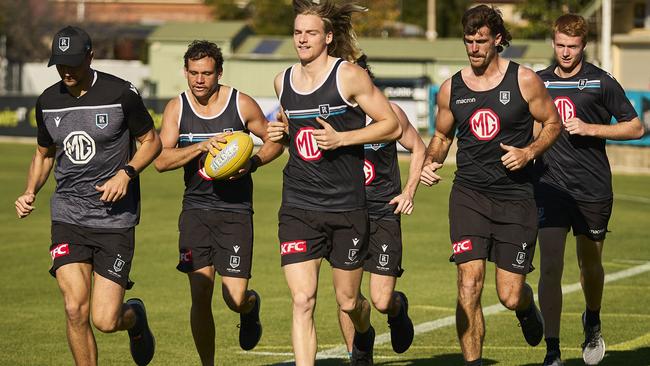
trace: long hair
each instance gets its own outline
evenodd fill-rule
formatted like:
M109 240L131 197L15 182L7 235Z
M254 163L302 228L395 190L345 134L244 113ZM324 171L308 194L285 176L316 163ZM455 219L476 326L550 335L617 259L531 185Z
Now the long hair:
M293 0L293 6L295 15L314 15L319 17L323 20L325 34L332 32L333 36L333 40L328 46L328 55L341 58L348 61L353 62L361 56L362 52L358 44L355 33L352 27L352 14L356 12L364 12L368 9L357 5L353 2L338 4L331 0L322 0L317 2L310 0Z
M503 51L504 47L508 47L512 37L508 30L506 28L500 11L496 8L485 5L480 5L467 10L462 17L462 22L464 35L473 35L477 33L479 29L485 26L489 29L492 36L495 37L499 34L501 35L501 39L500 43L497 47L497 52Z

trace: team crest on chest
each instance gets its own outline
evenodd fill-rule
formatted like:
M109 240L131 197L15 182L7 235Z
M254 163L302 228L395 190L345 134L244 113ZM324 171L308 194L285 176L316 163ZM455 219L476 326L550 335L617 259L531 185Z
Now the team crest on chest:
M499 99L502 104L505 105L510 102L510 91L499 91Z
M330 113L330 105L328 104L322 104L320 105L319 106L319 116L325 119L326 119L329 117Z
M100 129L104 129L108 124L108 114L106 113L102 113L100 114L96 114L95 116L96 122L96 126L100 128Z
M63 52L67 51L69 48L70 38L68 37L60 37L58 41L58 48Z
M579 90L583 90L586 87L588 79L580 79L578 82L578 88Z

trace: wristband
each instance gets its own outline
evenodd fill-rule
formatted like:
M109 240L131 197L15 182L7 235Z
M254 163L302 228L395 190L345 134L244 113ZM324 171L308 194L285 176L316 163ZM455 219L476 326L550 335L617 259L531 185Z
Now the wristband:
M258 167L262 165L262 161L260 157L258 155L254 155L249 159L251 163L251 168L250 166L249 172L252 173L256 171Z

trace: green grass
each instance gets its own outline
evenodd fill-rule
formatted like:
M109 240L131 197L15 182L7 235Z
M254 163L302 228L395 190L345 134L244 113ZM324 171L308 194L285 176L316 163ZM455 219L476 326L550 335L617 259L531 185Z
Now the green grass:
M47 272L50 265L48 249L50 241L49 199L53 186L53 176L38 197L36 211L26 220L16 220L13 202L23 189L33 145L0 144L0 180L2 251L0 297L0 365L68 365L73 363L66 343L63 305L56 283ZM126 296L145 299L151 325L157 339L157 352L152 365L199 365L189 326L190 297L186 277L175 269L177 262L177 224L183 186L181 171L160 174L150 167L142 176L143 203L141 224L137 228L134 266L131 276L137 285ZM263 297L262 316L264 335L255 351L272 354L242 353L237 340L239 316L227 309L220 296L215 296L213 304L217 333L217 365L272 365L293 358L279 353L291 353L290 331L291 317L289 292L281 269L277 236L277 210L280 204L281 170L286 161L284 157L255 173L255 249L251 284ZM433 188L420 187L413 216L403 218L405 253L403 264L406 271L397 286L409 295L411 318L418 324L453 315L455 304L455 266L448 262L450 251L447 214L453 167L445 167L444 182ZM602 365L648 365L650 361L650 276L646 273L607 284L602 314L608 351ZM627 198L615 200L611 229L605 248L605 269L609 274L650 261L647 238L650 221L650 176L614 175L615 192ZM483 356L489 365L540 365L544 355L544 344L534 348L526 346L513 313L503 312L486 317L487 332ZM388 344L377 345L375 352L377 365L463 365L454 326L448 326L417 336L411 349L403 355L395 355ZM341 345L329 265L323 264L316 319L320 351ZM584 306L580 291L565 295L562 331L563 356L569 366L582 365L579 346L582 341L580 314ZM104 334L95 331L102 365L131 365L126 333ZM578 282L574 245L571 238L567 246L564 284ZM489 265L483 299L484 307L497 303L494 286L493 265ZM372 320L378 334L389 331L385 319L374 311ZM344 365L342 360L319 360L318 365ZM535 270L528 281L536 288L539 273Z

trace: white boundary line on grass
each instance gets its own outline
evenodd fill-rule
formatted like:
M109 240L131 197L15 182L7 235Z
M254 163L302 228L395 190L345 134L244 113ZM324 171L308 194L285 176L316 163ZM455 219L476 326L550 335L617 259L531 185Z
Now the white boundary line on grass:
M605 276L604 282L607 283L616 281L650 271L650 262L646 262L637 266L609 274ZM419 324L414 327L415 335L426 333L441 328L453 325L455 324L455 315L442 318L432 321ZM338 346L317 353L316 359L339 358L348 358L347 348L344 346ZM483 312L484 316L492 315L508 310L499 303L483 308ZM562 286L562 293L567 294L582 290L578 281L577 283ZM376 336L374 345L378 345L390 342L390 333L384 333ZM286 355L286 353L260 352L247 352L249 354L254 354L280 356ZM294 360L292 359L282 362L290 365ZM537 294L534 299L537 301Z

